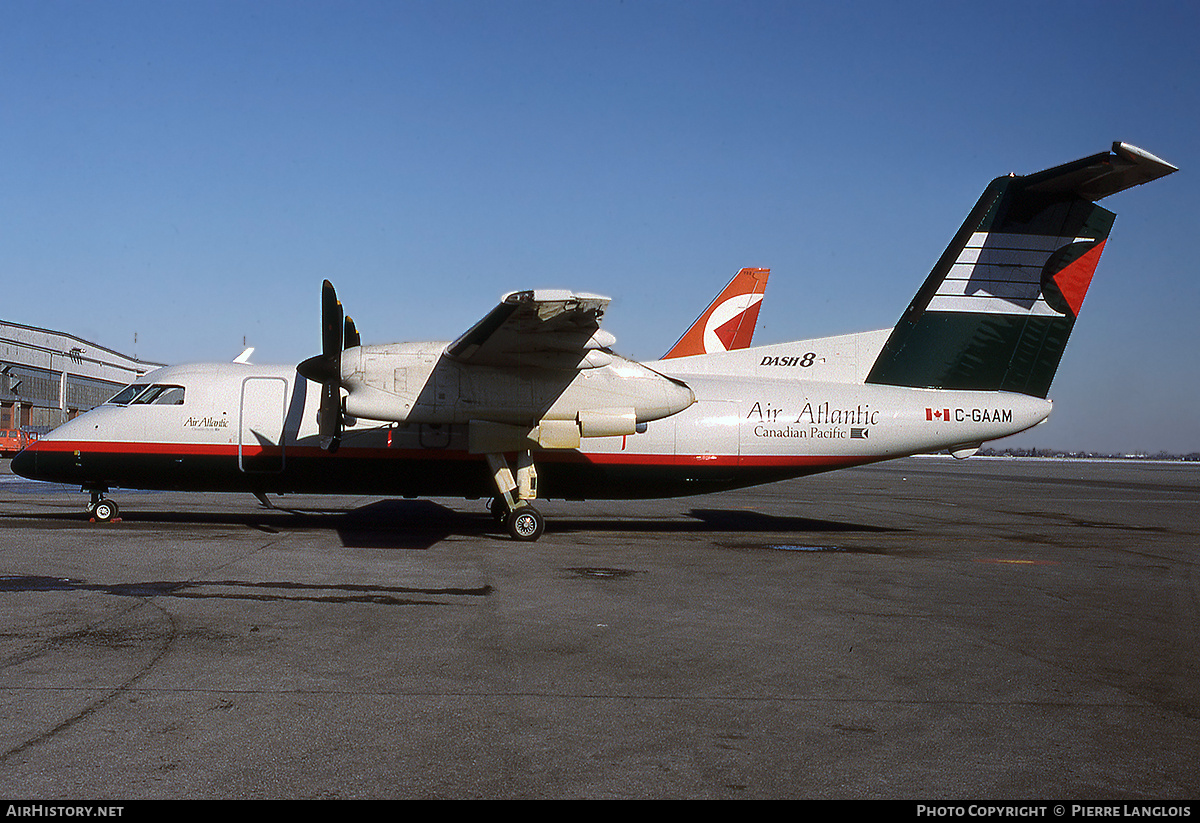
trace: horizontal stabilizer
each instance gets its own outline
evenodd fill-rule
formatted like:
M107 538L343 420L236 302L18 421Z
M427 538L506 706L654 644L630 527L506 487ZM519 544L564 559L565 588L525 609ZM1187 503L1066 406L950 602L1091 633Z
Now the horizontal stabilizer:
M1178 170L1176 167L1130 144L1114 142L1111 152L1102 153L1025 177L1025 188L1031 192L1056 195L1067 195L1093 201L1159 178Z

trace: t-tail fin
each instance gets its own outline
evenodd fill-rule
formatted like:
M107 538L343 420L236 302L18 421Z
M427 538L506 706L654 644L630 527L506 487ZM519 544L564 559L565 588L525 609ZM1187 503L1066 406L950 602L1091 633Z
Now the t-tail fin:
M674 358L747 348L751 343L770 270L765 268L742 268L725 288L662 359Z
M1112 150L1031 175L999 177L990 184L892 332L867 377L867 383L947 389L1012 391L1045 398L1113 223L1114 215L1092 201L1174 172L1177 168L1128 144L1114 143Z

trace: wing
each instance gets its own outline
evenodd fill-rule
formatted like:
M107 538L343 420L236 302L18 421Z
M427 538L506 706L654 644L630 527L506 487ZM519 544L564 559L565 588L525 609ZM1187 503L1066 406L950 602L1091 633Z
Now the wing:
M516 291L505 296L499 305L446 349L446 354L455 360L471 365L504 366L533 365L549 367L575 368L593 352L611 346L616 339L599 329L599 324L610 299L596 295L559 290Z

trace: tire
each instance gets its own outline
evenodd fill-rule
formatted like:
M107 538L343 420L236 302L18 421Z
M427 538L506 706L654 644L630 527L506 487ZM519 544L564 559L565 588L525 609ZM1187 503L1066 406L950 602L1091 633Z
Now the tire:
M110 522L118 516L119 510L117 504L110 500L102 499L92 509L92 515L97 522Z
M509 514L506 524L510 536L519 541L528 542L536 541L543 533L545 525L544 517L534 507L526 505L519 507Z

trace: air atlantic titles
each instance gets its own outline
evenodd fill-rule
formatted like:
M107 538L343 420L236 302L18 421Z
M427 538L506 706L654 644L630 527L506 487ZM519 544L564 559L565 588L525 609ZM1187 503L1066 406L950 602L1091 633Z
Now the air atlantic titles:
M808 401L795 417L783 414L784 409L773 407L768 403L755 402L747 414L747 420L756 421L753 431L756 437L769 438L856 439L869 439L870 426L878 423L880 411L872 409L868 404L859 404L852 408L835 408L828 402L814 404Z

